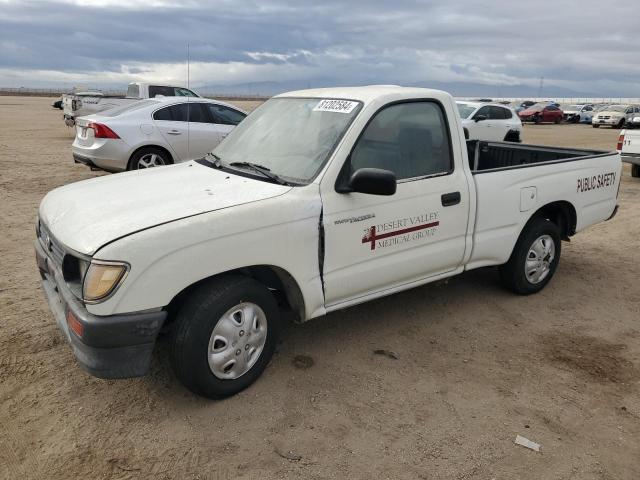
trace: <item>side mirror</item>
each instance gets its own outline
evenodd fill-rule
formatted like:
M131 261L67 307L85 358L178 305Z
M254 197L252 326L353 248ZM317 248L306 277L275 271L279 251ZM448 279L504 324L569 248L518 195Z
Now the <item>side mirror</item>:
M488 117L485 115L476 115L474 118L475 122L479 122L482 121L487 120Z
M389 196L395 194L397 183L395 174L391 171L374 168L361 168L353 173L349 181L349 189L353 192L376 195L384 195Z

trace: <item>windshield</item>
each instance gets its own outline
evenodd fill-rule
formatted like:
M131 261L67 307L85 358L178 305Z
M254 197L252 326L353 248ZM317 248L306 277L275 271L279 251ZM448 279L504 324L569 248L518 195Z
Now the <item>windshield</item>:
M198 97L199 96L192 91L188 89L179 87L175 87L175 96L177 96Z
M139 90L139 85L135 84L129 84L126 96L132 98L139 98L140 95Z
M460 116L463 119L467 119L474 113L477 108L477 106L465 103L458 102L457 105Z
M560 108L564 111L579 111L584 107L581 105L561 104Z
M619 112L624 113L627 107L628 106L622 105L613 105L605 109L608 111L617 112Z
M317 174L328 158L333 149L361 108L361 103L356 101L313 98L273 98L266 102L243 120L213 152L223 166L227 166L235 162L251 162L267 168L273 173L286 180L298 183L309 183Z

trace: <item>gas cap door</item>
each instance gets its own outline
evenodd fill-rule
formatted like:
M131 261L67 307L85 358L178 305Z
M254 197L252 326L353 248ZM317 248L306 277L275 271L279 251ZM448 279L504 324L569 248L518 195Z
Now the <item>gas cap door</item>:
M520 204L520 211L525 212L531 209L536 205L537 201L537 188L532 186L530 187L525 187L521 189Z
M153 125L147 124L141 124L140 127L141 132L147 136L152 134L154 129Z

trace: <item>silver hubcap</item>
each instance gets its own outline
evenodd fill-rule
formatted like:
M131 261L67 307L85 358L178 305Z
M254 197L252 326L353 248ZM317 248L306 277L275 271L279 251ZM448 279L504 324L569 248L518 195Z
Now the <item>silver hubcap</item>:
M219 379L234 379L238 378L250 370L257 361L265 345L267 334L267 321L265 313L257 304L243 302L227 311L219 320L214 328L210 338L208 349L208 363L213 374Z
M528 281L533 284L538 284L546 278L550 272L551 266L555 256L555 244L552 238L548 235L542 235L534 241L529 250L525 264L525 274Z
M138 162L138 168L142 169L143 168L150 168L165 165L164 161L163 161L162 157L157 154L153 153L143 155Z

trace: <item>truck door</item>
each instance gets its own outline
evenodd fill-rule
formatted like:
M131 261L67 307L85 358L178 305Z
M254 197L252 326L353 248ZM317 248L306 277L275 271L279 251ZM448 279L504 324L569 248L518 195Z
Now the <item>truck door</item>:
M326 306L331 306L368 294L372 294L453 270L461 265L465 249L465 237L468 219L469 193L466 175L461 168L454 168L453 151L447 120L442 106L436 101L412 101L389 105L375 114L358 139L344 165L340 178L348 178L359 168L377 168L393 171L397 179L397 192L390 197L358 193L339 193L334 185L322 185L324 244L324 277Z

